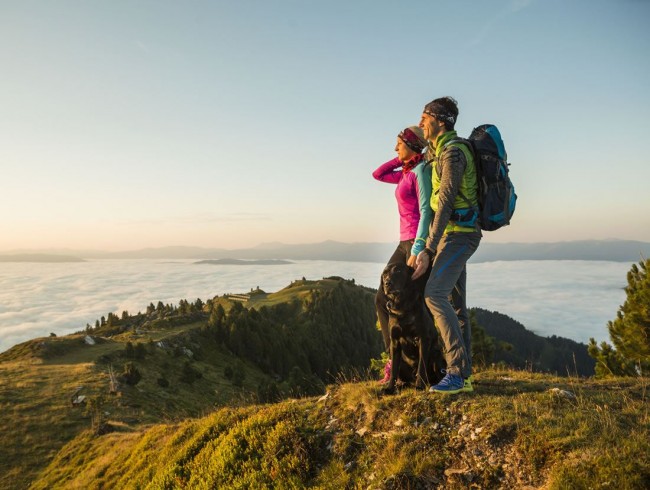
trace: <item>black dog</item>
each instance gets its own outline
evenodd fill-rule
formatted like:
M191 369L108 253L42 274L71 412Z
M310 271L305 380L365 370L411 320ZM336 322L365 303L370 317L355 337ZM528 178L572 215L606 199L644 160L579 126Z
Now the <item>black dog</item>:
M387 394L394 394L397 379L407 383L415 383L415 387L420 389L438 382L442 378L441 370L445 365L438 343L438 338L432 318L424 303L423 296L423 283L416 283L411 279L414 269L403 263L388 264L382 274L382 288L388 301L386 305L389 315L391 371L390 379L383 391Z

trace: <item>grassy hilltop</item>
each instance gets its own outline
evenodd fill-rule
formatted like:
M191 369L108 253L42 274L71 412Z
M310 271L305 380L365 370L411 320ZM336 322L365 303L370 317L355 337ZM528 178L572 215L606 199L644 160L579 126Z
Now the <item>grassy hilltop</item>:
M315 281L296 281L283 290L269 294L257 290L245 295L227 295L192 304L182 299L178 307L150 304L145 313L110 315L85 331L63 337L40 338L19 344L0 354L0 457L0 488L27 488L64 445L89 428L93 433L133 431L154 423L171 422L204 415L220 407L230 407L324 391L323 379L342 368L355 371L367 369L371 358L380 355L381 339L375 327L372 303L374 292L339 277ZM73 405L74 396L84 396L83 404ZM346 312L355 312L346 319Z
M235 408L223 408L201 418L120 431L98 437L87 430L65 446L33 484L34 489L69 488L371 488L399 489L412 488L647 488L650 482L647 383L639 380L592 382L510 371L486 371L476 376L477 393L448 397L405 390L393 397L378 397L377 383L351 380L330 386L325 396Z
M244 295L229 295L191 304L182 300L178 307L149 305L145 313L113 315L75 335L36 339L18 345L0 355L0 488L383 488L515 488L519 487L574 488L646 488L650 486L648 380L641 378L600 381L582 377L563 377L495 368L476 373L475 393L453 397L435 396L405 388L396 396L382 397L368 363L381 352L381 340L374 324L373 291L337 277L315 281L299 280L275 294L256 290ZM82 404L72 404L79 395L85 397Z

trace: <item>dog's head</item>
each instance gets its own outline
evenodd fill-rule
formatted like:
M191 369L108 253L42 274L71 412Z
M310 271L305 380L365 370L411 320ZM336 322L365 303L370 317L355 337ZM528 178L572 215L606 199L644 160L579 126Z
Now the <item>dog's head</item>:
M396 263L394 264L388 264L385 268L382 274L382 285L384 293L391 302L398 302L408 296L414 296L413 280L410 278L415 270L404 263Z

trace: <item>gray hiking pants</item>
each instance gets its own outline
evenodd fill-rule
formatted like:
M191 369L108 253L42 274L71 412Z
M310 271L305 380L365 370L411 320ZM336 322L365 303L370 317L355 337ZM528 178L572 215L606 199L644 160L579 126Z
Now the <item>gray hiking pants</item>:
M432 314L444 345L447 365L447 372L468 378L471 373L471 334L466 305L466 264L468 260L477 249L481 239L481 232L469 233L458 232L445 234L439 242L430 275L425 288L425 301ZM467 346L463 336L463 332L468 339ZM466 323L461 331L461 322Z
M466 304L466 266L465 266L455 285L449 298L458 318L460 328L465 346L469 368L469 372L472 373L472 339L470 319Z

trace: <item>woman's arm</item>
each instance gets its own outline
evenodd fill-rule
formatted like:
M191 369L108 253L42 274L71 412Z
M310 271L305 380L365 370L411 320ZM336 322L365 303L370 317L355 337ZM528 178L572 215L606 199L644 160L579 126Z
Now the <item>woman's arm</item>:
M399 168L402 166L402 162L397 157L378 167L372 174L375 179L383 182L397 184L400 180L402 176L402 170Z
M433 213L430 202L431 198L432 180L432 167L428 162L424 162L413 169L416 178L415 180L417 196L418 196L420 216L417 232L411 251L411 255L416 256L424 249L426 242Z

